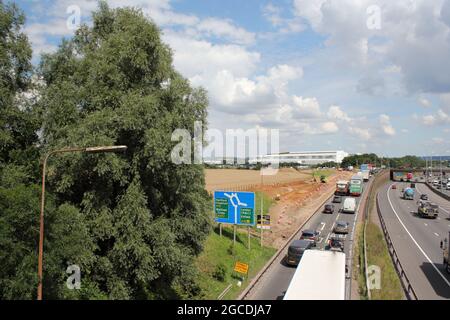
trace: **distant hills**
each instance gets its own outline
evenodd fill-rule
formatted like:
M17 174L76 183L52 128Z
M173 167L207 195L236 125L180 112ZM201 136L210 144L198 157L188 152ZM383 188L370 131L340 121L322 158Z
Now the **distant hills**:
M450 161L450 156L421 156L420 158L424 160L428 160L432 159L434 161L441 161L439 160L446 161Z

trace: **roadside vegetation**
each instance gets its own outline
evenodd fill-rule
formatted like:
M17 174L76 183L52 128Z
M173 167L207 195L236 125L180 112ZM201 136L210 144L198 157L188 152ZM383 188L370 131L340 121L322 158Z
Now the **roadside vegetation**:
M373 289L371 291L371 300L401 300L403 297L403 290L397 273L394 267L381 229L373 222L368 222L366 231L367 249L367 260L368 266L374 265L379 267L381 272L381 279L380 284L381 286L379 290Z
M203 251L196 261L199 272L198 284L200 288L199 295L193 299L216 299L231 283L232 287L222 299L236 299L252 279L275 253L277 249L269 247L260 247L260 238L251 237L250 251L247 246L248 242L248 236L246 231L241 231L237 233L236 244L233 249L233 229L225 226L222 230L222 238L219 234L218 226L214 231L207 239ZM249 265L249 274L239 287L237 284L241 280L241 275L233 271L236 260Z
M357 279L359 299L362 300L368 300L367 291L365 276L365 272L364 265L365 267L364 244L364 235L363 231L364 225L363 223L358 223L355 230L355 239L357 239L357 246L355 242L353 259L352 264L353 262L353 277Z
M369 198L369 218L367 222L366 233L367 264L369 268L372 265L380 267L380 289L374 289L370 290L372 300L401 300L404 296L403 289L400 280L396 271L389 253L384 235L380 227L374 222L378 220L376 208L376 192L386 181L389 177L388 172L385 172L381 175L376 177L373 183L372 194ZM366 285L361 283L361 279L365 282L367 278L362 267L363 272L362 276L359 280L360 285ZM359 262L364 264L364 254L362 250L359 255L363 259ZM362 239L360 239L360 247L363 251L361 247Z
M312 172L312 174L313 178L317 181L321 181L320 180L322 176L325 177L326 180L328 177L336 172L336 170L332 169L317 169Z
M268 214L270 208L275 201L275 200L270 197L264 193L262 192L255 192L255 217L261 213L261 197L263 197L263 214Z
M0 1L0 141L0 299L36 299L37 283L37 252L39 235L40 161L49 151L63 148L120 145L128 145L127 152L102 154L73 153L50 157L48 165L46 193L43 292L43 299L168 299L189 298L198 294L196 258L202 251L204 243L211 231L210 199L206 191L203 166L179 165L172 161L171 152L177 143L170 139L175 129L186 129L192 137L196 120L206 124L208 101L206 91L194 87L173 68L172 51L162 40L160 30L141 10L127 7L112 10L105 1L100 1L89 25L81 25L72 37L62 40L55 52L43 55L35 69L31 64L32 50L23 29L25 18L21 10L11 2ZM66 286L67 265L77 265L81 268L82 280L81 290L69 290Z

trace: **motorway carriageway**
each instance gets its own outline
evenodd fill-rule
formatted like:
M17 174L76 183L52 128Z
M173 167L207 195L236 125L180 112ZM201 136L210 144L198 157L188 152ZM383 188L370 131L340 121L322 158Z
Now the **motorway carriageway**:
M440 241L447 237L450 229L449 213L450 209L450 202L433 193L426 185L417 182L414 200L402 200L402 189L408 187L410 183L397 183L389 182L380 188L377 196L379 201L381 212L386 223L387 229L402 266L413 288L419 299L450 299L450 277L443 268L443 255L440 246ZM438 219L424 219L417 215L418 202L421 193L426 193L431 201L440 205ZM397 184L397 189L392 189L393 184Z
M314 214L302 229L296 235L294 239L295 240L300 238L302 230L311 229L319 231L320 235L319 243L315 249L324 250L328 244L328 240L337 221L345 221L349 223L349 232L346 236L344 246L349 273L346 280L346 299L350 299L351 278L349 278L351 270L353 237L355 230L355 222L359 214L362 214L360 206L360 199L364 196L356 197L358 213L352 214L340 212L346 197L342 196L342 203L334 203L335 209L334 214L328 214L322 213L325 204L332 203L333 195ZM250 290L245 299L256 300L282 300L285 293L296 270L296 266L287 266L284 262L288 247L286 247L281 255L273 262L251 290ZM367 191L367 183L364 183L363 196Z

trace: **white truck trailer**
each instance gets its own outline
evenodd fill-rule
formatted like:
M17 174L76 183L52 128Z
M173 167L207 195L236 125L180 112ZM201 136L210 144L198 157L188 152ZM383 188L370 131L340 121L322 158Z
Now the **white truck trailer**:
M368 170L363 170L365 171L361 171L363 179L364 183L365 182L369 181L370 173L370 171Z
M346 275L345 254L346 253L335 251L306 250L303 255L286 292L283 299L286 300L345 300L345 279Z

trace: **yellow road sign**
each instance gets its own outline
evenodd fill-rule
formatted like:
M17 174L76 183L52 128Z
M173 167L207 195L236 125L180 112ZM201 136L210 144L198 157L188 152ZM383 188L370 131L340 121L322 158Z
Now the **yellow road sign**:
M235 271L242 274L246 274L248 273L249 265L238 261L235 264L234 271Z

